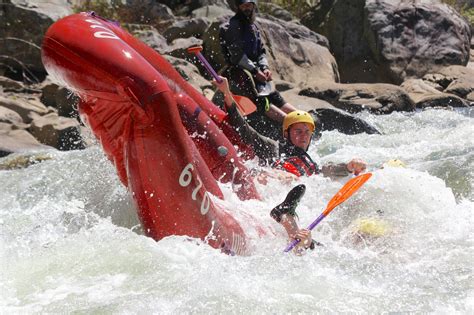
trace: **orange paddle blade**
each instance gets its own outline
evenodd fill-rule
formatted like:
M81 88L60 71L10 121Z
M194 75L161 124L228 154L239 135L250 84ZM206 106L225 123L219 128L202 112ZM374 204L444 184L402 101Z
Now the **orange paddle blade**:
M233 97L236 103L238 109L240 113L244 116L248 115L256 111L257 107L256 106L249 98L242 96L237 95L233 95Z
M372 173L366 173L355 177L349 180L329 202L326 209L324 210L323 215L326 216L330 212L337 206L346 200L354 194L372 175Z
M202 46L193 46L195 47L191 47L187 49L188 53L195 54L202 51L203 50Z

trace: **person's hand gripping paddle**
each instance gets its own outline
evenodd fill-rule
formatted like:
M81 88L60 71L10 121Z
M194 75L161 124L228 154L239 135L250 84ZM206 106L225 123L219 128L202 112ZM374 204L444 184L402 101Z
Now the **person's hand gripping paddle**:
M336 207L353 195L372 175L372 173L366 173L355 177L351 179L337 192L329 202L326 208L320 216L307 227L308 230L312 230ZM301 240L295 239L287 246L284 252L288 252L294 248Z
M257 107L249 98L242 96L236 95L232 95L236 103L238 109L240 113L244 116L248 115L256 111ZM200 61L209 73L219 84L222 80L202 54L202 46L195 46L187 49L188 53L194 54Z

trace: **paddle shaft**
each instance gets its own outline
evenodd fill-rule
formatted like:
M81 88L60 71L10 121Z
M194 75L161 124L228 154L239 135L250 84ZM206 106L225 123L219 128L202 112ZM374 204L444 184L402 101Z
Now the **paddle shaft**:
M207 60L202 54L202 53L198 51L194 51L195 54L204 66L206 69L213 77L218 83L222 83L222 79L220 77L212 67Z
M323 212L314 222L309 225L307 229L310 230L314 229L326 216ZM301 240L295 239L290 243L284 251L284 252L288 252L294 248L300 241Z

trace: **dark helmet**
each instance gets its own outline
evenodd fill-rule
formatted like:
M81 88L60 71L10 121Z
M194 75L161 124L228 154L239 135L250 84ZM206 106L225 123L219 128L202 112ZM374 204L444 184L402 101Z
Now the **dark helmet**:
M242 4L247 3L254 3L255 6L257 6L257 0L235 0L235 6L238 7Z

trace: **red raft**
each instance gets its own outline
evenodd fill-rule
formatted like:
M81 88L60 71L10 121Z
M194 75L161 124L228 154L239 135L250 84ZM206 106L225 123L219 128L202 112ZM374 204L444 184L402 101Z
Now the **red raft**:
M92 130L101 143L105 152L116 168L121 181L132 192L140 219L147 234L157 240L170 235L184 235L209 240L209 244L230 253L244 254L248 244L247 237L240 223L225 210L219 207L210 195L222 199L223 195L216 181L232 182L240 199L260 198L254 185L234 146L243 146L236 134L225 122L226 114L187 83L163 57L119 27L117 23L103 19L92 13L79 13L59 20L50 27L45 36L42 48L43 63L51 78L59 84L68 88L80 97L79 111L82 119Z

